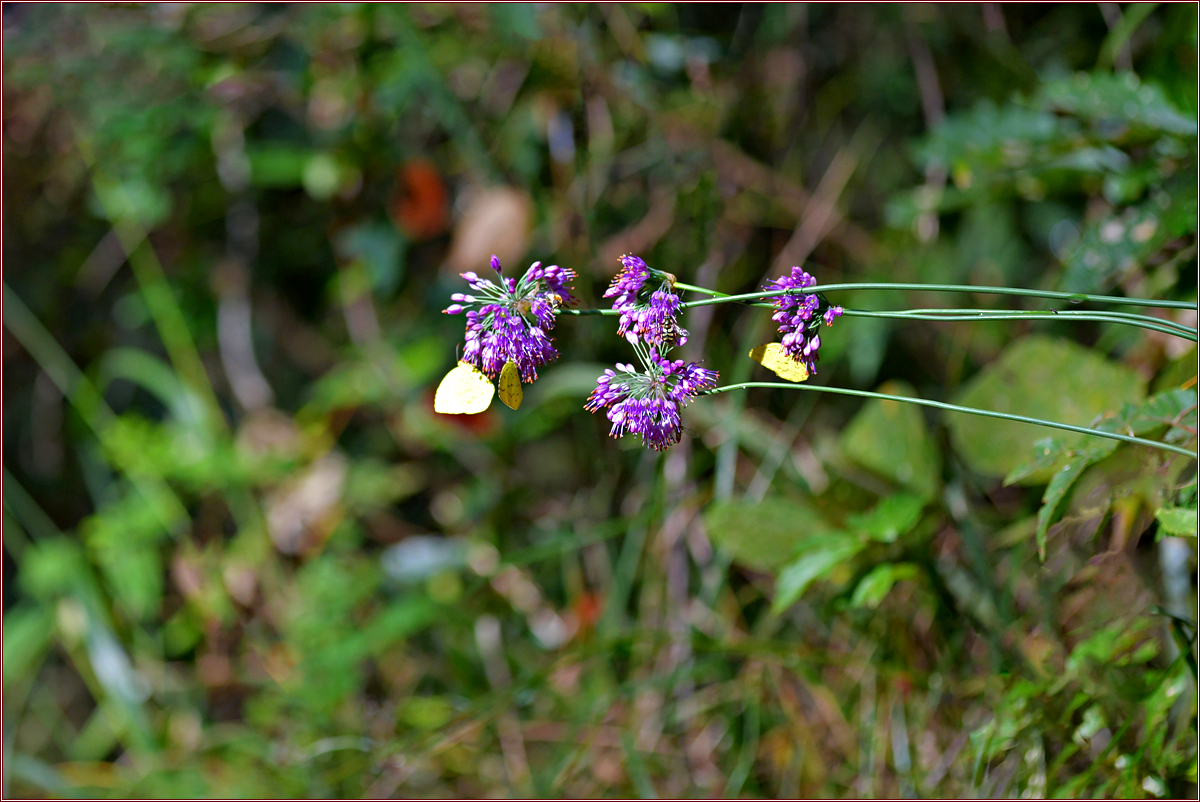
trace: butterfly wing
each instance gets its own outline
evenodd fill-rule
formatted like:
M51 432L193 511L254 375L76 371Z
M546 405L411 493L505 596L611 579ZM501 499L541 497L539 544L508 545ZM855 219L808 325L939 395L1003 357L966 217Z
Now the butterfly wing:
M485 411L490 405L495 389L485 375L470 363L461 360L443 379L435 392L434 407L436 412L444 414L475 414Z
M518 409L523 398L523 391L519 371L515 362L509 360L504 366L498 378L497 386L499 398L505 405L514 410Z
M809 376L809 372L803 363L792 358L788 355L781 344L773 342L756 347L750 351L750 357L782 378L794 382L804 382Z

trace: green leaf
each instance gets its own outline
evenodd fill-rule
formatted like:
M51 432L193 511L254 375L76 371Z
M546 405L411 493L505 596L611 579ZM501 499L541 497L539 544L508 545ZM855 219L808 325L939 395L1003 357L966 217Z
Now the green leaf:
M1151 391L1157 393L1182 387L1185 383L1196 380L1197 374L1197 365L1198 359L1197 348L1194 344L1186 353L1166 364L1152 384Z
M974 167L997 168L1018 166L1026 161L1014 152L1013 143L1019 143L1027 155L1030 146L1051 141L1060 135L1059 122L1053 114L1009 104L999 108L989 100L983 100L969 110L947 117L917 150L917 157L924 165L939 164L948 167L960 165Z
M1129 431L1136 435L1143 435L1165 426L1182 424L1194 428L1196 417L1197 395L1195 390L1185 390L1177 389L1157 394L1140 405L1129 405L1129 409L1123 407L1110 431ZM1100 424L1107 429L1108 420Z
M343 499L348 508L357 513L369 512L410 496L424 486L425 479L416 462L396 465L369 458L352 462L349 468Z
M1100 134L1123 135L1125 128L1134 128L1136 133L1162 133L1188 137L1197 135L1196 120L1180 112L1167 98L1158 86L1140 81L1132 72L1117 73L1097 72L1089 74L1081 74L1045 84L1034 100L1034 104L1047 111L1069 114L1087 120Z
M799 550L799 555L779 572L776 583L776 596L771 609L777 614L785 610L801 597L811 583L827 574L839 565L854 557L866 544L862 541L843 534L826 534L807 539Z
M267 144L247 149L247 156L250 164L252 180L255 185L263 187L296 188L301 184L306 166L313 154L309 149L290 146Z
M406 242L393 226L380 223L363 223L343 230L336 235L334 243L338 255L349 262L360 258L365 264L374 290L386 297L394 292L403 276L403 265L401 257Z
M842 449L849 458L911 490L925 499L934 498L940 483L941 470L940 457L929 435L922 413L916 406L896 401L873 399L867 402L846 428L841 438ZM917 395L911 386L900 382L887 382L879 388L879 392L908 396Z
M1197 510L1174 507L1164 507L1156 510L1155 515L1161 528L1171 535L1197 537Z
M782 566L796 551L798 544L816 535L828 534L831 530L816 510L804 504L775 497L769 497L756 504L738 501L713 503L703 515L708 535L713 542L727 551L738 563L755 570L772 571Z
M1067 448L1064 442L1055 438L1044 438L1033 444L1036 455L1032 460L1021 464L1014 468L1004 477L1003 485L1008 486L1017 483L1037 473L1049 470L1061 459Z
M1119 410L1125 402L1140 402L1144 396L1144 382L1135 372L1073 342L1033 334L1015 342L971 380L953 400L957 404L1084 426L1090 425L1098 415L1110 410ZM972 470L985 475L1004 476L1024 464L1038 441L1046 437L1046 430L1033 425L949 413L945 418L955 448ZM1061 438L1074 452L1088 446L1094 438L1080 435ZM1050 480L1045 469L1022 477L1022 483L1038 483Z
M1035 459L1014 469L1005 478L1004 484L1007 486L1021 481L1029 476L1040 473L1049 473L1055 465L1062 465L1066 459L1084 459L1087 465L1100 461L1114 452L1119 444L1115 441L1096 438L1090 442L1083 443L1076 449L1059 440L1048 438L1039 441L1035 445L1038 455ZM1114 429L1104 429L1109 432Z
M907 494L896 494L883 499L872 511L864 515L848 515L848 525L865 533L874 540L886 543L895 542L899 536L910 531L920 519L925 503L924 499L918 496Z
M3 617L4 638L3 643L3 668L6 684L22 677L29 677L36 668L39 660L50 643L54 632L52 616L42 607L24 605L6 612Z
M1142 264L1161 249L1166 242L1182 234L1195 232L1196 199L1183 197L1177 192L1160 191L1138 206L1115 210L1095 221L1083 231L1078 245L1064 260L1065 269L1060 284L1062 291L1087 293L1104 291L1123 272ZM1192 220L1189 231L1179 231L1179 219Z
M454 717L454 707L450 700L443 696L410 696L402 702L397 709L397 718L402 722L414 728L429 731L441 729Z
M97 555L107 585L121 608L135 620L146 620L158 614L163 594L163 568L161 555L155 546L134 542L122 547L101 549Z
M887 563L876 567L863 578L856 586L850 602L851 607L861 607L876 608L897 581L915 578L920 570L913 563Z
M1039 511L1036 535L1039 557L1044 560L1048 528L1056 519L1063 500L1081 474L1093 462L1086 456L1070 460L1054 474L1042 498L1042 506Z
M64 537L40 540L26 551L21 566L20 578L22 586L33 596L42 599L50 599L75 589L87 574L88 568L82 548L77 540Z
M100 361L97 382L98 389L104 392L114 379L124 379L155 395L170 411L175 420L190 427L205 427L209 421L203 402L180 378L178 374L160 358L140 349L120 347L109 350Z

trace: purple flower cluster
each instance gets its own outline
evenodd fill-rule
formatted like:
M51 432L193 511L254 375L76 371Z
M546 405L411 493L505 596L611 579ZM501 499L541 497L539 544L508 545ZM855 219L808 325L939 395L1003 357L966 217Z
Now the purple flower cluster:
M495 379L508 361L516 362L523 383L531 382L537 378L536 367L557 358L558 354L546 332L554 328L556 312L562 304L573 302L571 282L577 277L575 271L557 266L542 267L540 262L533 263L520 280L500 276L501 264L494 254L490 264L497 274L499 285L472 272L461 274L476 295L456 293L451 296L453 304L443 311L448 314L466 313L466 333L462 359L477 367L490 378Z
M671 347L686 343L688 334L676 321L680 308L680 297L673 291L674 275L651 269L640 257L625 254L621 258L622 268L603 295L607 298L614 298L613 309L620 312L618 332L632 343L639 341L658 347Z
M797 291L816 285L816 279L798 266L793 266L790 273L764 285L764 290L774 290L783 293L772 300L776 310L771 318L780 324L781 343L786 353L794 359L804 363L810 375L815 375L820 344L819 329L822 321L828 326L844 312L841 306L830 306L820 294L806 294Z
M651 349L645 362L646 372L637 372L633 365L617 363L617 371L606 369L600 377L585 406L591 412L607 409L607 418L612 423L611 436L620 437L627 433L639 435L644 445L661 451L678 442L681 434L680 410L700 392L715 387L718 376L717 372L699 367L696 363L686 363L682 360L672 361L660 356L655 349Z
M612 426L610 434L616 438L628 433L640 436L643 444L657 450L663 450L678 442L681 435L680 411L700 392L715 387L718 374L693 363L668 359L661 355L662 351L686 343L689 333L676 322L682 303L674 290L675 276L649 267L640 257L625 254L621 259L622 267L603 296L614 299L612 308L620 314L618 332L634 346L644 369L641 373L630 364L616 364L617 370L606 369L584 407L593 413L605 409Z

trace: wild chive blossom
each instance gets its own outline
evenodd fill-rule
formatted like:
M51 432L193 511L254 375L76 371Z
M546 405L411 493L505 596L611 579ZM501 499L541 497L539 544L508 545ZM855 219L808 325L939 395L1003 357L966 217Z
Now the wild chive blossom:
M798 266L793 266L790 273L764 285L764 290L775 290L785 293L771 299L777 310L771 318L780 324L781 343L786 353L794 359L804 363L811 375L815 375L820 343L819 331L822 320L829 327L843 312L842 307L830 305L821 294L807 294L796 292L816 284L816 279Z
M603 295L607 298L615 298L612 309L621 312L618 331L632 343L640 340L650 345L671 347L686 343L688 334L676 321L680 308L680 297L673 292L675 276L649 268L641 258L633 255L625 255L621 257L622 268Z
M540 262L533 263L520 280L500 276L501 266L497 257L492 255L491 265L498 275L499 285L470 271L461 274L475 294L454 293L450 299L455 302L443 311L448 314L466 313L466 332L462 359L477 367L492 379L496 378L508 360L516 363L523 382L531 382L537 378L536 367L557 358L558 354L546 332L553 329L558 307L574 300L571 295L571 282L577 277L574 271L556 266L542 267Z
M616 438L628 433L640 436L643 444L657 450L664 450L680 440L681 426L680 411L700 392L716 386L718 373L684 361L664 359L654 348L645 355L643 346L638 348L639 354L646 368L645 372L637 372L633 365L617 363L617 371L605 369L584 407L592 412L607 409L607 418L612 424L610 435Z

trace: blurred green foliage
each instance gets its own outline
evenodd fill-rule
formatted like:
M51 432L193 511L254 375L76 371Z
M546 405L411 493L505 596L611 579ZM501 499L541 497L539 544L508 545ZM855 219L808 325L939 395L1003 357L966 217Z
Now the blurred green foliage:
M821 280L988 284L1196 300L1196 9L1188 5L682 5L620 4L5 5L4 794L47 796L1188 796L1196 794L1195 461L1103 440L1049 437L1031 427L935 414L895 402L759 389L698 400L687 412L688 438L662 456L616 440L581 405L604 366L629 357L609 317L563 317L554 332L563 358L527 390L523 406L455 420L432 412L432 387L454 363L463 321L440 314L463 272L499 253L510 274L535 258L577 269L584 306L595 306L625 251L699 286L746 293L801 261ZM1196 352L1183 340L1145 329L1065 320L929 322L846 317L826 333L818 382L968 403L1196 446ZM723 304L690 311L688 353L734 383L752 376L747 350L772 336L768 314ZM1035 305L1030 299L873 292L834 297L848 308ZM1194 327L1195 312L1155 312Z

